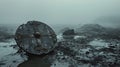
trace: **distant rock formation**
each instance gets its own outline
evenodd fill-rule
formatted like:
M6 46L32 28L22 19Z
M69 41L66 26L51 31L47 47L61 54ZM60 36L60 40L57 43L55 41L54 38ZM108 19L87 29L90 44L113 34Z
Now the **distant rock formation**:
M86 25L81 26L83 27L77 28L75 32L79 35L87 36L89 38L96 38L109 39L119 39L120 41L120 28L112 28L104 27L98 24L84 24Z

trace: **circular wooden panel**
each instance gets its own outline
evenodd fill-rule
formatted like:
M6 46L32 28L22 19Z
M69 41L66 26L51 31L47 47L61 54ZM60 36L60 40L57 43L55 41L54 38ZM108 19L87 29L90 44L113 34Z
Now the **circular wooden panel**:
M16 31L15 35L15 39L17 43L18 46L22 49L29 53L33 54L42 55L40 54L45 54L51 51L55 48L57 40L55 32L52 30L52 28L45 24L41 22L37 21L28 21L27 24L24 24L20 25Z

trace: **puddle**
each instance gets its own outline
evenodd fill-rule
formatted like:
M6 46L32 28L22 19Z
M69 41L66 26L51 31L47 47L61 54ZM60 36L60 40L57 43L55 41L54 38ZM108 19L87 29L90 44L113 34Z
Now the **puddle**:
M106 41L100 40L94 40L90 42L89 45L97 47L108 47L108 45L109 43L104 42Z

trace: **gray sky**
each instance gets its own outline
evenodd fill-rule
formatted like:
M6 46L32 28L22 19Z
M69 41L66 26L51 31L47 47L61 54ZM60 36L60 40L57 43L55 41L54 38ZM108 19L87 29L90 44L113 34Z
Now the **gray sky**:
M120 0L0 0L0 23L3 24L7 24L11 23L18 24L25 23L30 20L36 20L44 22L48 24L76 24L87 23L91 23L95 20L100 17L106 17L111 16L120 17ZM113 22L109 22L112 23L113 25ZM116 23L118 23L117 21Z

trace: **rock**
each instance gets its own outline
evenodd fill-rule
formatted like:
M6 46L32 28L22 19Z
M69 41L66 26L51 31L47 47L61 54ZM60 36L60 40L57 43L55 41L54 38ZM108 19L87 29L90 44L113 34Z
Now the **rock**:
M75 35L74 29L70 29L63 32L63 38L66 39L73 39Z

